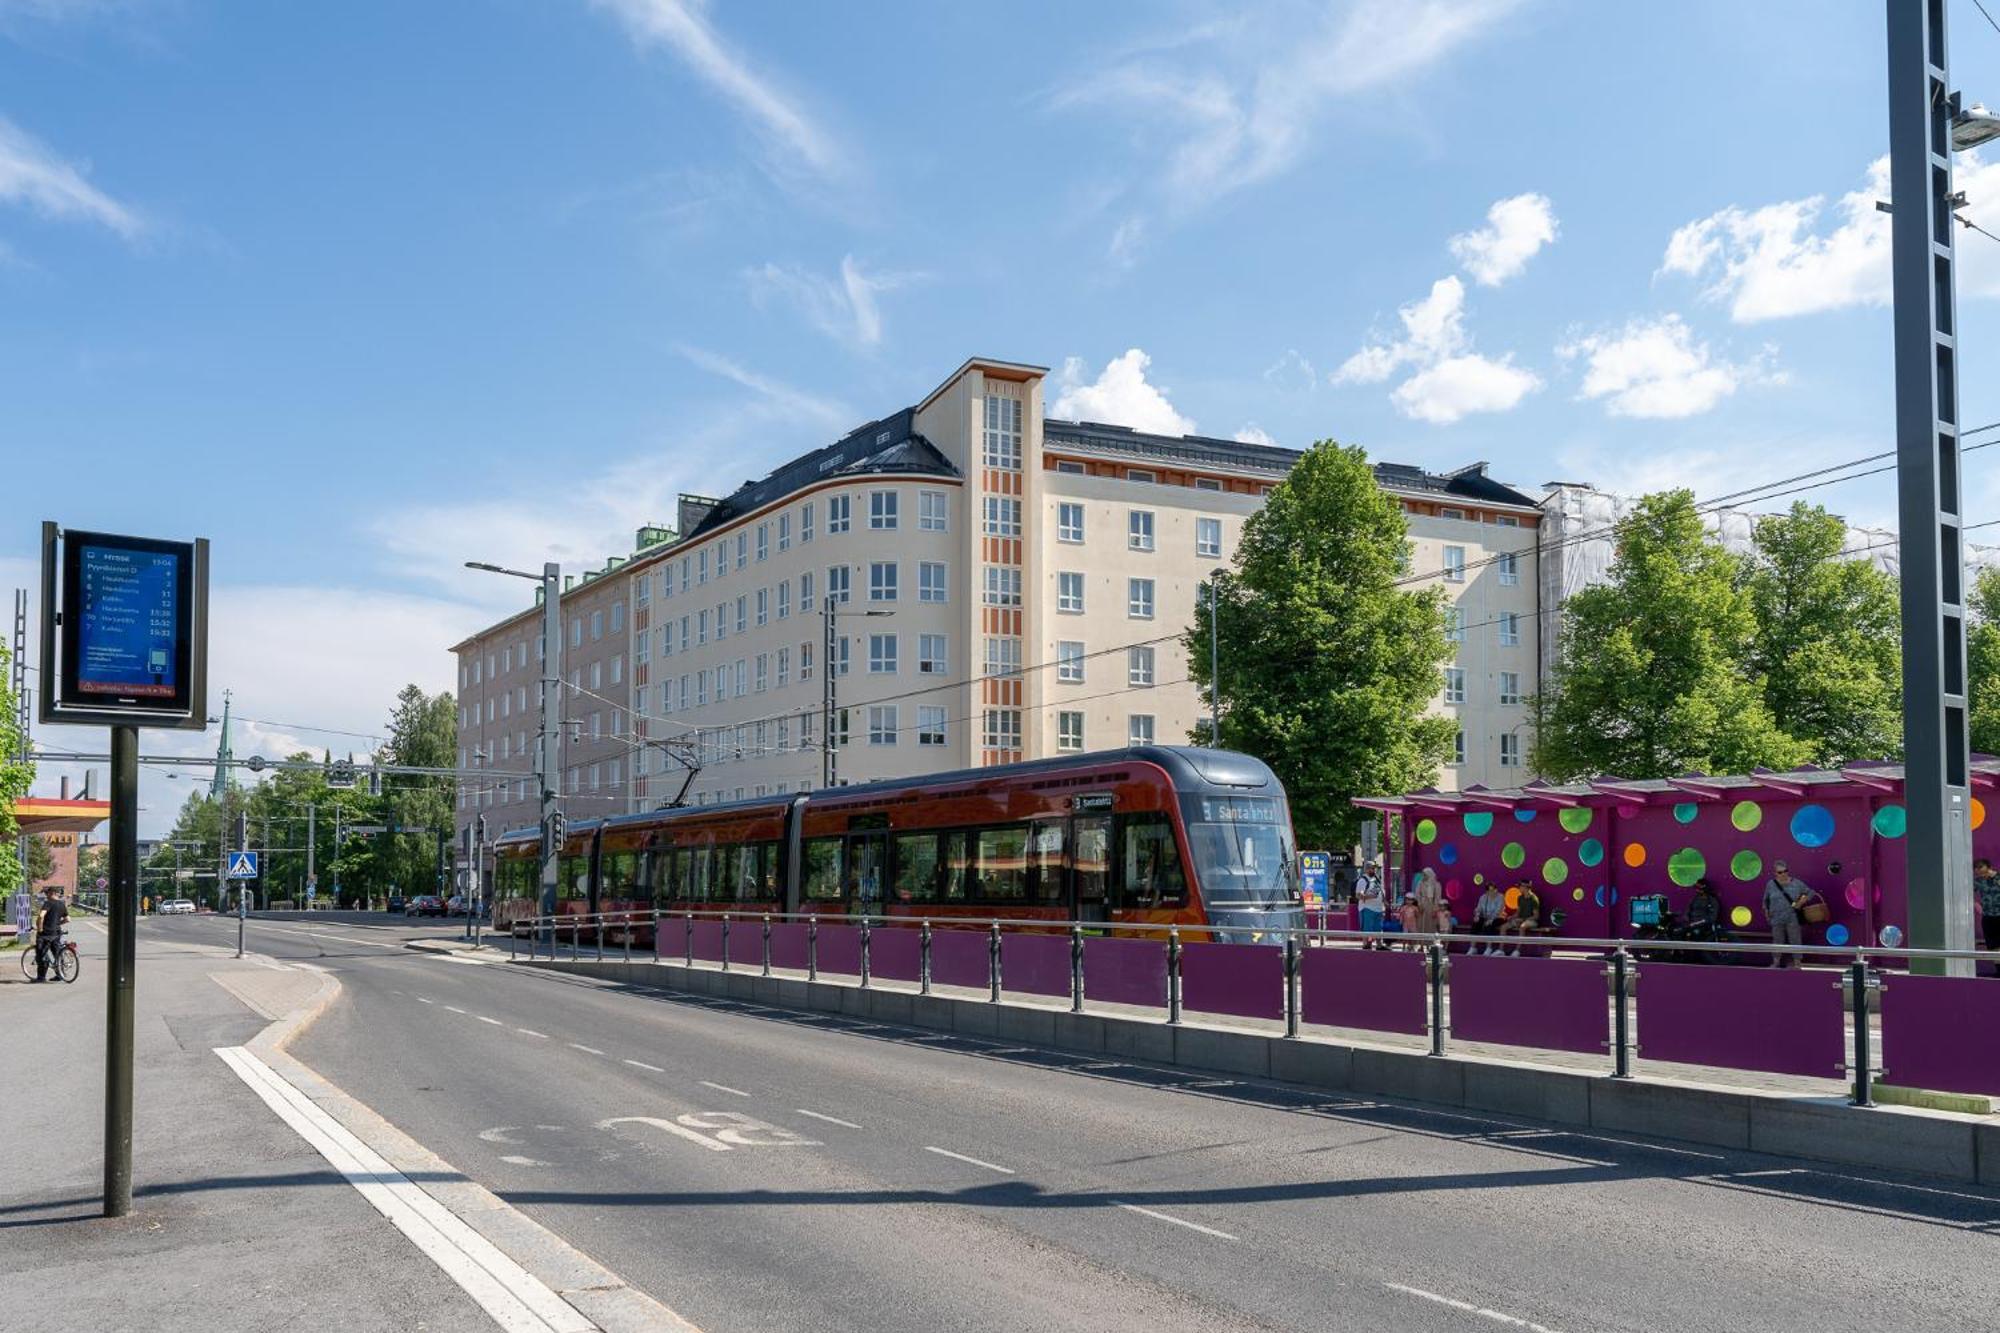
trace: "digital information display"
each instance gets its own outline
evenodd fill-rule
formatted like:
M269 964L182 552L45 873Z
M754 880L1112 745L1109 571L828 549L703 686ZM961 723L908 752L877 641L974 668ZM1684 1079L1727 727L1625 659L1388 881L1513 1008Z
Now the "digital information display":
M179 612L184 572L179 554L86 543L78 545L80 589L76 642L78 646L77 681L81 694L130 698L171 698L177 693Z
M43 720L53 722L100 722L199 728L205 724L206 544L60 529L44 524L44 606L59 608L57 617L44 616L44 660L58 667L48 678L57 688L43 691Z

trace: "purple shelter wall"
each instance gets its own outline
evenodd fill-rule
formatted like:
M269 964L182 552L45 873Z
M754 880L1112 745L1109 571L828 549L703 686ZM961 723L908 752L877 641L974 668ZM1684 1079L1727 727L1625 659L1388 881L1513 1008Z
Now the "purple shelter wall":
M882 980L916 982L921 981L922 951L922 935L920 929L898 928L873 928L870 933L870 971L872 977Z

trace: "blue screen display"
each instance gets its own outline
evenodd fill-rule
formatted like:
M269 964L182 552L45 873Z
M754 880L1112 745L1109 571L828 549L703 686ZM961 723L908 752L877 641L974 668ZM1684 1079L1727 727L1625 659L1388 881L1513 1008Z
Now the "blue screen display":
M175 554L109 546L84 545L80 551L79 576L77 686L80 692L104 695L171 698L177 693L182 562Z

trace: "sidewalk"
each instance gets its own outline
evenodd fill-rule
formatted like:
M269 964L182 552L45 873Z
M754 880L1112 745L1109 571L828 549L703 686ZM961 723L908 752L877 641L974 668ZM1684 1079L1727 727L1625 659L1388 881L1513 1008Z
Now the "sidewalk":
M227 951L140 937L135 1060L134 1209L127 1218L100 1217L106 939L101 923L78 921L74 932L83 956L83 975L73 986L25 983L10 950L0 968L0 1031L8 1034L5 1060L18 1075L0 1081L0 1116L12 1132L0 1197L0 1244L17 1279L14 1311L24 1322L98 1330L270 1330L330 1326L359 1329L490 1330L494 1322L430 1260L412 1246L214 1054L214 1048L242 1044L318 990L314 974L282 965L234 960ZM31 1316L22 1301L46 1302Z

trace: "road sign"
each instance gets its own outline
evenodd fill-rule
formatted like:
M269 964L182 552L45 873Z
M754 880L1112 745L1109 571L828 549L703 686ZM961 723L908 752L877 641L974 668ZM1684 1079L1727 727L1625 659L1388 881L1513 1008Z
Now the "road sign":
M1327 900L1329 857L1325 851L1303 851L1299 853L1301 875L1301 887L1304 906L1311 909L1324 907Z
M258 877L258 853L251 851L237 851L229 854L227 866L227 877L232 880L247 879L254 879Z
M383 833L387 831L387 826L379 824L354 824L345 826L345 834L352 836L369 836Z
M329 788L343 790L355 788L357 779L356 769L351 760L336 760L329 763L325 770L325 779Z

